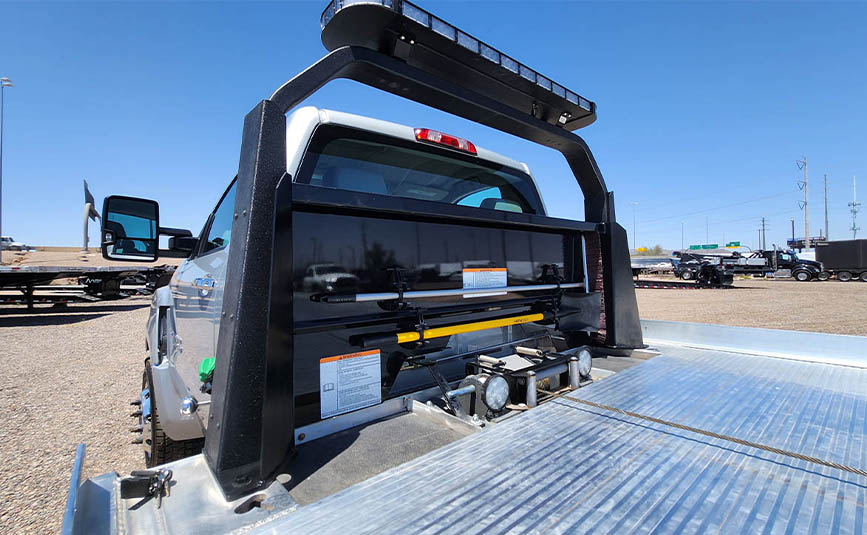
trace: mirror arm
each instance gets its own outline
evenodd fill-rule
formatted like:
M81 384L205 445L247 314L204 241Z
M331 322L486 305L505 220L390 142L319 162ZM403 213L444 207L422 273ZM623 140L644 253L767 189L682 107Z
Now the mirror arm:
M190 230L167 227L159 227L158 232L159 234L164 235L176 237L192 237L192 233Z

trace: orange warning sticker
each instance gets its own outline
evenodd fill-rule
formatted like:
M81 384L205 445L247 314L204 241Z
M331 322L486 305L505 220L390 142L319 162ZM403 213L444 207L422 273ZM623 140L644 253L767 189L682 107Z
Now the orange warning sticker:
M506 268L465 268L462 273L463 277L463 289L468 290L495 288L505 288L507 285L507 280L508 276Z
M367 356L380 353L378 349L373 349L375 350L371 350L347 354L328 357L320 359L320 364L330 362L342 360Z
M380 350L374 349L365 351L333 356L320 359L320 406L322 419L380 403L382 398L382 376Z

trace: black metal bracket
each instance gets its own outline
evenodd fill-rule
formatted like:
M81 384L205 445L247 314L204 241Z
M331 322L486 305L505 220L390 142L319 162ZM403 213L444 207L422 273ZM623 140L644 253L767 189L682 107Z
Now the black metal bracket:
M458 417L464 419L469 418L458 397L453 397L449 395L451 389L446 379L439 370L437 361L433 361L426 363L419 363L425 365L432 376L443 395L443 399L450 410Z
M416 320L415 329L419 335L419 339L416 343L417 347L425 345L427 343L425 340L425 331L428 327L424 315L424 310L421 306L416 309Z
M398 298L396 302L388 302L386 305L389 310L399 310L409 308L410 304L404 297L404 292L409 289L409 284L406 278L406 269L396 266L387 268L385 269L391 276L392 285L398 294Z
M173 474L172 470L166 469L148 471L131 471L130 476L120 479L120 494L122 499L139 498L143 498L143 500L132 507L139 507L143 502L153 498L157 498L157 508L161 507L163 497L168 495Z
M565 279L560 273L557 264L544 264L542 268L541 280L547 284L556 284L557 287L551 299L551 311L553 315L555 330L560 330L560 314L559 314L563 296L566 291L560 286Z

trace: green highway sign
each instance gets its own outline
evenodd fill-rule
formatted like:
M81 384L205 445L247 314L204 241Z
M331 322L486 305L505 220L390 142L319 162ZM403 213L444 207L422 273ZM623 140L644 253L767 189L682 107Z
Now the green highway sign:
M689 248L691 250L697 250L702 248L702 246L700 245L690 245Z
M700 247L703 249L716 249L719 247L718 244L704 244Z
M726 247L740 247L741 245L739 241L734 241L726 244Z

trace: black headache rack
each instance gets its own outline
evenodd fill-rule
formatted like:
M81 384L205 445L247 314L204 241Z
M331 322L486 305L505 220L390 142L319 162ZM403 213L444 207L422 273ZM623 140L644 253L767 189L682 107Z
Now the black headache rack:
M245 118L230 250L204 454L227 498L234 499L264 487L286 468L294 453L296 352L303 337L322 330L364 328L367 332L394 331L419 311L402 306L376 314L349 315L321 296L299 296L298 256L327 216L332 222L360 220L429 229L438 225L470 227L500 234L521 233L540 239L554 236L564 273L547 273L545 282L556 287L538 293L518 292L496 306L439 304L422 310L431 319L456 314L490 314L498 305L514 310L523 306L543 316L542 323L563 321L550 306L558 291L581 300L594 293L601 307L594 344L620 348L642 347L642 343L625 230L615 222L613 199L585 142L554 117L568 110L555 98L536 95L539 79L531 92L525 83L510 84L506 74L489 68L475 68L456 54L434 54L440 34L428 27L394 16L410 3L395 1L388 7L374 4L330 5L323 17L323 41L332 51L258 104ZM329 81L339 78L350 79L485 125L562 152L584 193L586 222L567 221L535 215L485 210L295 184L286 171L286 113ZM332 307L341 318L296 318L302 301L313 306ZM595 106L587 105L582 125L593 121ZM364 348L364 339L346 337L347 344ZM580 288L557 289L556 285L580 282ZM383 36L371 47L368 39L379 31ZM390 274L399 286L393 290L401 293L399 273ZM412 36L399 34L403 28L414 31ZM580 99L571 113L582 109Z

